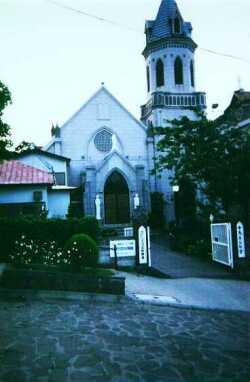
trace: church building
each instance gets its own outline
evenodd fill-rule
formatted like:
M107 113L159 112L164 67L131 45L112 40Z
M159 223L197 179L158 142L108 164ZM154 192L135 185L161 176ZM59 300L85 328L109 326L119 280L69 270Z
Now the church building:
M198 119L196 110L206 110L206 98L205 93L196 91L195 66L195 52L197 45L192 39L192 24L184 20L175 0L162 0L158 13L155 20L146 21L145 29L146 39L146 45L143 54L145 58L147 89L147 103L141 107L141 120L137 120L108 90L104 85L61 127L53 127L51 140L43 150L48 154L46 160L41 161L43 170L47 167L48 172L54 172L56 185L62 188L75 189L71 194L71 199L84 215L96 215L98 209L98 217L105 224L123 224L130 223L134 208L140 205L146 212L150 212L150 197L152 192L160 192L164 194L166 219L170 220L174 219L173 196L171 184L171 173L165 171L160 179L150 173L154 168L154 158L157 154L157 138L148 134L148 129L153 126L158 127L167 125L168 121L186 116L192 119ZM41 153L29 154L29 158L25 154L19 159L29 165L34 165ZM54 212L54 216L66 217L68 205L64 210L60 209L60 213ZM57 155L61 166L65 170L55 169Z

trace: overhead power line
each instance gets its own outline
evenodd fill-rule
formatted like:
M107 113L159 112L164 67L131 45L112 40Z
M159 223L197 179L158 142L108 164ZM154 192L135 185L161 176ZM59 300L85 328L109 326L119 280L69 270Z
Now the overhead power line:
M75 13L94 19L117 27L122 28L136 32L140 32L141 33L140 31L134 28L130 27L126 25L123 25L112 20L95 15L84 11L79 9L74 8L64 4L58 2L53 0L44 0L54 5L63 9L68 10Z
M202 51L212 54L224 57L233 59L241 61L246 63L250 65L250 60L248 60L244 58L228 54L219 52L209 49L203 48L202 48L198 48Z
M143 32L141 30L128 26L103 17L101 17L79 9L71 7L54 0L45 0L45 1L54 5L58 7L75 13L87 17L94 19L100 22L102 22L121 28L135 32L140 34ZM240 61L246 63L250 65L250 60L237 56L212 50L210 49L202 48L198 48L202 51L211 54L228 58Z

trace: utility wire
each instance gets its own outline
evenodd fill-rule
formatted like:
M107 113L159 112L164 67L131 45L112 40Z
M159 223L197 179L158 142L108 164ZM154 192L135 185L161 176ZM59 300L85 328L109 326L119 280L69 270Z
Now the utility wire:
M54 5L58 7L90 18L121 28L132 31L138 33L142 34L141 30L135 28L129 27L131 26L121 24L112 20L89 13L69 6L58 2L54 0L45 0L45 1ZM202 51L211 54L228 58L236 60L241 61L250 65L250 60L237 56L216 51L210 49L202 48L198 48Z
M250 65L250 60L248 60L244 58L228 54L219 52L212 50L204 48L198 48L202 51L212 54L220 56L229 58L241 61L246 63Z
M84 16L103 22L107 23L120 28L124 28L131 31L141 33L140 31L134 28L130 27L129 26L120 24L112 20L107 19L84 11L66 5L53 0L44 0L56 6Z

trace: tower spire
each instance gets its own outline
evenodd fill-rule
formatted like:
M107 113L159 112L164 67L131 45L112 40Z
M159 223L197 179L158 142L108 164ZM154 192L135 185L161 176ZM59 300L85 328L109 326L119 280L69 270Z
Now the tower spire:
M195 69L195 60L194 56L197 45L192 39L192 24L185 21L181 13L175 0L162 0L155 20L146 21L145 29L146 39L146 46L143 52L146 62L146 69L148 88L148 103L142 107L142 120L148 124L156 122L152 119L159 120L158 115L160 111L163 117L162 120L170 120L186 116L193 120L197 117L194 109L206 109L206 103L205 94L196 92Z

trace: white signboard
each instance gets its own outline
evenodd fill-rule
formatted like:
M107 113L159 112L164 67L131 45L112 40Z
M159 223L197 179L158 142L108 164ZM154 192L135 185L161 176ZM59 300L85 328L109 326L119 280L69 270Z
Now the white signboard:
M245 242L244 227L242 223L240 222L238 222L237 227L237 235L238 253L238 257L240 258L244 258L246 257L245 248Z
M139 251L139 264L147 264L147 232L145 227L141 226L138 231L138 235Z
M124 237L132 237L134 236L134 232L133 227L126 227L128 228L124 228Z
M151 242L150 237L151 239L150 232L150 227L147 227L148 241L148 264L150 268L152 264L151 263Z
M110 241L110 257L113 258L115 257L114 247L116 246L117 250L117 257L132 257L136 256L136 249L135 240L116 240L114 241Z

